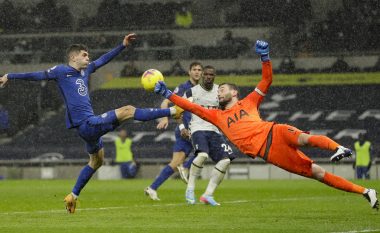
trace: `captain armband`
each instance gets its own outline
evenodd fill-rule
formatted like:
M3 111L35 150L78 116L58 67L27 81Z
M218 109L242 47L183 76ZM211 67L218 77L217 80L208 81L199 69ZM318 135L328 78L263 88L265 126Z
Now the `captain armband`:
M261 90L256 87L255 90L258 94L264 97L267 95L261 91Z

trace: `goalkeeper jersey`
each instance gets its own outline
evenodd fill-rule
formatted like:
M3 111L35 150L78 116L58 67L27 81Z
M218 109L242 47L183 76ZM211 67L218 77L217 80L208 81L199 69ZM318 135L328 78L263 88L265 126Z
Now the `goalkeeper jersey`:
M186 110L190 111L218 127L237 148L244 153L253 157L256 156L264 143L274 123L272 122L263 121L260 116L258 108L267 92L272 81L272 66L270 61L262 62L262 79L258 84L256 89L243 99L239 101L229 109L225 110L217 109L206 109L199 105L190 102L174 94L169 99L174 103Z

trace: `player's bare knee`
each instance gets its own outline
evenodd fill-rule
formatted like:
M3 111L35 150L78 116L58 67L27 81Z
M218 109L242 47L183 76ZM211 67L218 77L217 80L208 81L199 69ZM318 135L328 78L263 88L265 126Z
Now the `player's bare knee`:
M319 181L323 180L323 179L325 175L325 171L322 167L318 166L320 165L312 164L312 174L313 178L319 180Z
M97 154L92 154L94 155L90 155L90 160L89 164L92 168L96 170L101 167L104 161L104 156Z
M174 169L179 166L179 165L183 163L183 161L179 160L172 160L168 165Z
M174 152L173 155L171 162L170 161L169 166L173 168L173 169L177 167L184 162L186 156L184 152Z
M136 108L135 107L131 105L126 105L128 106L124 106L115 110L117 118L122 121L133 118L135 113Z

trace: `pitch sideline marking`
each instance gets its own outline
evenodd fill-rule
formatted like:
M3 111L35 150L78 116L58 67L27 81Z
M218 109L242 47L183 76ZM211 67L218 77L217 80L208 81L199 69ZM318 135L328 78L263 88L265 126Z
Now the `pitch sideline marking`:
M373 232L379 232L380 230L380 229L372 229L374 230L368 229L364 229L366 230L361 230L355 231L357 230L352 231L338 232L330 232L333 233L358 233Z
M154 204L150 205L146 204L142 205L124 206L105 207L89 208L83 208L75 210L77 211L91 211L106 210L110 210L127 209L133 207L151 207L151 206L155 207L176 206L186 206L189 204L185 203L169 203L167 204ZM26 211L22 211L6 212L0 213L0 215L6 215L27 214L33 214L31 213L39 214L60 213L65 213L66 211L62 209L56 210L48 210ZM322 199L326 199L326 197L306 197L304 198L286 198L274 199L264 200L267 202L273 202L292 201L309 200ZM258 202L258 200L235 200L231 201L226 201L220 203L222 204L238 204L243 203ZM198 205L203 205L203 203L195 203Z

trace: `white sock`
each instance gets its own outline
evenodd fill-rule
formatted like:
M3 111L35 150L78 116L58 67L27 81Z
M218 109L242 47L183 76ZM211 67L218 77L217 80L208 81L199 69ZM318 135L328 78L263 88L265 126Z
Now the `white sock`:
M228 168L230 163L230 159L222 159L224 160L220 160L215 166L211 174L211 177L208 185L204 194L212 197L216 189L222 181Z
M208 157L208 154L203 152L200 152L195 159L194 159L190 168L189 177L187 188L187 190L194 190L195 188L195 182L196 180L199 176L203 167L204 162L205 162Z
M78 195L77 195L72 192L73 193L71 193L75 200L78 198Z

